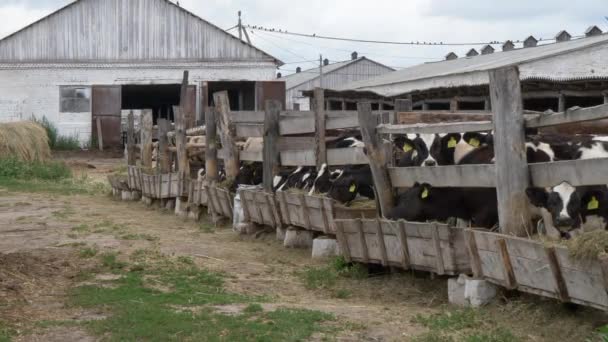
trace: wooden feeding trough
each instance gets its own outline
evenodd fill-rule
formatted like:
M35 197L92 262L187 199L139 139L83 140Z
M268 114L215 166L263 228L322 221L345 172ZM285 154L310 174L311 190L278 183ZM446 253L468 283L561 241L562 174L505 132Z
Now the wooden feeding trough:
M243 208L245 222L250 222L273 227L282 227L281 217L279 213L279 208L276 202L274 194L258 190L243 189L239 191L241 203Z
M389 266L433 272L440 275L446 274L455 275L462 273L469 273L471 268L465 242L464 229L452 228L447 225L434 223L415 223L403 221L371 220L358 220L335 220L337 237L344 256L348 261L355 261Z
M136 166L129 165L127 171L128 184L130 189L133 190L141 191L142 189L141 178L141 168Z
M340 205L332 199L326 197L306 195L302 193L276 192L276 198L280 207L281 216L283 224L303 228L307 230L317 231L329 234L337 234L334 225L334 220L339 219L376 218L377 214L376 208L364 209L350 208Z
M563 247L549 247L541 242L499 234L479 231L467 230L466 235L467 245L471 258L471 264L474 275L504 287L547 297L556 298L564 302L570 302L604 310L608 310L608 263L604 260L588 260L584 261L576 260L570 257L567 249Z
M212 185L205 185L204 189L206 191L208 198L207 202L209 213L216 215L222 216L227 218L232 219L233 215L233 201L234 197L232 193L228 190L217 186L217 183Z
M183 196L183 192L185 179L178 173L159 174L155 175L141 173L142 191L143 196L156 199L161 199L174 198Z
M189 205L194 206L208 206L208 193L206 187L205 181L201 180L190 180L188 188L188 199Z

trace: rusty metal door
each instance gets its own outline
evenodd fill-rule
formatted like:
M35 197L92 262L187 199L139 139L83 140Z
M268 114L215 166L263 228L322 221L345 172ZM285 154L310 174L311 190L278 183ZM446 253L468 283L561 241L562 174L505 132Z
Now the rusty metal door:
M187 128L192 128L196 126L197 117L196 108L196 95L197 89L195 85L190 85L187 87L186 100L186 112L188 115L186 122Z
M256 84L256 96L257 110L265 110L265 100L277 100L281 102L283 110L285 109L286 103L286 86L284 81L257 81Z
M93 86L92 91L92 136L94 141L99 141L97 125L97 119L100 119L103 142L104 149L108 148L110 149L121 148L122 144L121 119L122 97L122 86Z

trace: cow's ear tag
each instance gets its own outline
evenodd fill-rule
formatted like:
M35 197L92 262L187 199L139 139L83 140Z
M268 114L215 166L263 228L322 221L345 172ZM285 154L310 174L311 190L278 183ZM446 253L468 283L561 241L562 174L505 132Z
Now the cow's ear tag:
M457 140L453 137L451 137L447 144L448 148L455 148L457 145Z
M595 196L592 196L592 197L587 206L587 209L590 210L595 210L599 209L599 202Z
M421 198L424 199L428 198L429 196L429 190L426 188L424 188L422 193L421 194Z
M349 189L350 193L354 193L356 190L356 185L354 184L352 184Z
M475 138L471 138L468 143L472 146L477 148L478 147L480 146L480 142L479 139Z
M403 151L407 153L408 152L412 151L413 149L413 147L412 146L408 144L404 144L403 147Z

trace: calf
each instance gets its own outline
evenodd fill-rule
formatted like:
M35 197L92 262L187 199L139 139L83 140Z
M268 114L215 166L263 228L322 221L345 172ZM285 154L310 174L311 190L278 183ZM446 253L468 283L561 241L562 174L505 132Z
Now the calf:
M343 203L348 203L354 200L359 195L371 199L375 199L373 179L369 165L363 166L351 166L343 170L340 176L333 182L329 191L329 196L336 201Z
M309 195L313 195L315 193L325 193L329 192L332 186L334 181L342 175L344 171L339 169L332 171L329 170L328 166L324 163L319 171L315 180L314 181L313 185L310 190Z
M558 230L558 234L567 239L582 231L589 231L597 229L606 229L608 222L608 187L604 185L598 186L587 186L575 187L566 182L564 182L554 187L545 189L537 188L531 188L527 189L527 195L533 205L546 210L550 213L553 225Z
M394 143L396 147L403 152L402 157L397 161L397 166L401 167L422 166L454 165L456 151L462 139L462 134L458 133L452 133L448 134L409 134L406 136L400 136L394 139Z
M239 172L233 183L233 184L230 190L235 192L239 185L260 185L263 181L263 164L259 162L254 162L249 164L244 164L240 167Z
M365 145L363 141L362 140L361 136L348 136L346 137L342 137L335 141L326 144L328 149L329 148L342 148L361 147L365 147Z

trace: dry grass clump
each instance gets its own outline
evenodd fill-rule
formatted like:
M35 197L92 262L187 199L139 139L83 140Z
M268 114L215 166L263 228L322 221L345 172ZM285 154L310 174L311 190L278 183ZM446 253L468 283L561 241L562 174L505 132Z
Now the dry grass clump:
M51 155L51 151L49 145L49 141L46 130L39 124L29 121L23 121L25 122L7 123L0 124L0 156L5 157L11 157L30 162L33 161L44 161L50 159Z
M359 199L352 201L348 206L348 208L357 209L375 209L376 207L376 202L375 200L363 199Z
M571 240L568 241L564 244L568 247L570 256L575 259L584 260L591 260L596 259L600 256L606 254L608 251L608 231L604 230L598 230L596 231L588 232L577 236Z

